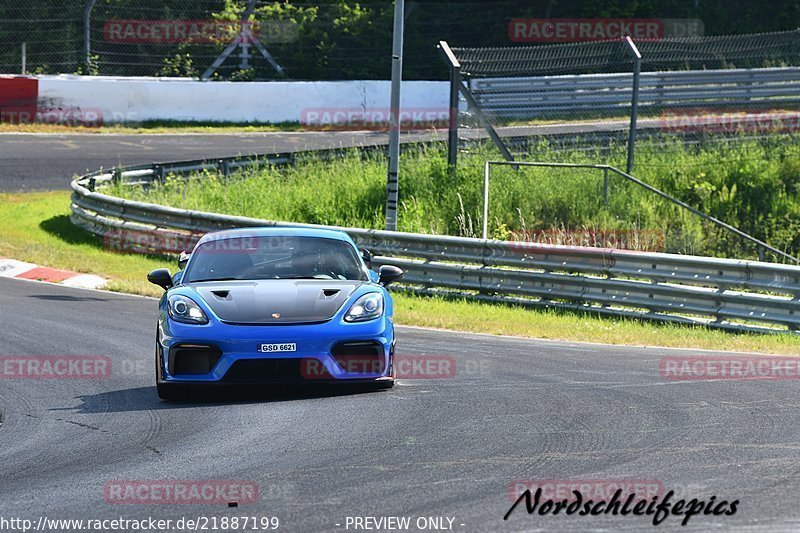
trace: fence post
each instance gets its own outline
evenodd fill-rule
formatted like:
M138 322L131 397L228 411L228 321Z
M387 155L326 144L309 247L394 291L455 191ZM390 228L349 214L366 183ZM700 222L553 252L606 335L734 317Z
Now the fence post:
M458 144L459 91L458 86L461 82L460 70L458 66L451 67L450 80L449 117L448 146L448 161L453 170L457 166Z
M25 76L27 69L26 67L27 59L26 42L21 43L21 74Z
M438 47L444 56L448 64L450 72L449 116L448 135L448 162L451 168L455 168L457 164L458 136L458 117L459 89L458 85L461 83L460 64L450 48L446 41L440 41Z
M634 57L633 88L632 94L631 115L629 134L628 149L627 168L626 172L630 174L633 167L635 152L636 132L638 113L641 63L642 55L629 35L624 38Z
M604 168L603 187L604 205L606 205L607 207L608 201L608 168L606 167Z
M84 51L85 63L88 65L91 61L91 49L90 36L91 32L90 28L91 20L91 13L96 2L96 0L87 0L87 1L84 13Z

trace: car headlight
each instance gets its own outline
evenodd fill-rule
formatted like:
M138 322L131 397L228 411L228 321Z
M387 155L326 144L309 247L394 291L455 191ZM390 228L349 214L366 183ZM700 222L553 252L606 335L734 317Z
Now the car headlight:
M369 320L376 318L382 315L383 311L383 297L381 293L368 293L359 298L350 308L343 319L348 322L357 322Z
M208 319L203 311L196 302L187 297L179 295L173 295L168 298L168 309L170 317L174 320L178 322L193 324L204 324L208 323Z

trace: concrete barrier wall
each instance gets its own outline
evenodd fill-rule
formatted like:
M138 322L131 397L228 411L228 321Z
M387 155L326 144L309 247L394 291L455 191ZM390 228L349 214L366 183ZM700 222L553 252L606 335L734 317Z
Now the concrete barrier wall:
M347 112L367 112L378 109L389 110L390 81L250 82L204 82L180 78L146 78L96 77L60 75L39 77L38 98L39 110L70 110L85 117L99 115L102 123L136 122L146 120L161 120L275 123L280 122L304 122L310 116L319 118L320 111ZM444 112L448 109L448 83L435 81L407 81L402 86L402 109Z

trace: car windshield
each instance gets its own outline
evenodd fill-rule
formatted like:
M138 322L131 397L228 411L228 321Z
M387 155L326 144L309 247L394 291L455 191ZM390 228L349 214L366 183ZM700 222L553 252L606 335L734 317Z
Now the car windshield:
M211 281L270 279L305 279L366 280L366 274L353 246L344 241L318 237L276 236L264 237L244 236L207 241L195 249L184 276L184 283Z

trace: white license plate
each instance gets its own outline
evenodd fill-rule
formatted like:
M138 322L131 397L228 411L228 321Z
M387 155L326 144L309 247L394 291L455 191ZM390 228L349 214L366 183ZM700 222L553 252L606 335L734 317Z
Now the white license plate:
M260 344L258 347L258 351L262 353L285 352L296 352L296 343L274 343L272 344Z

